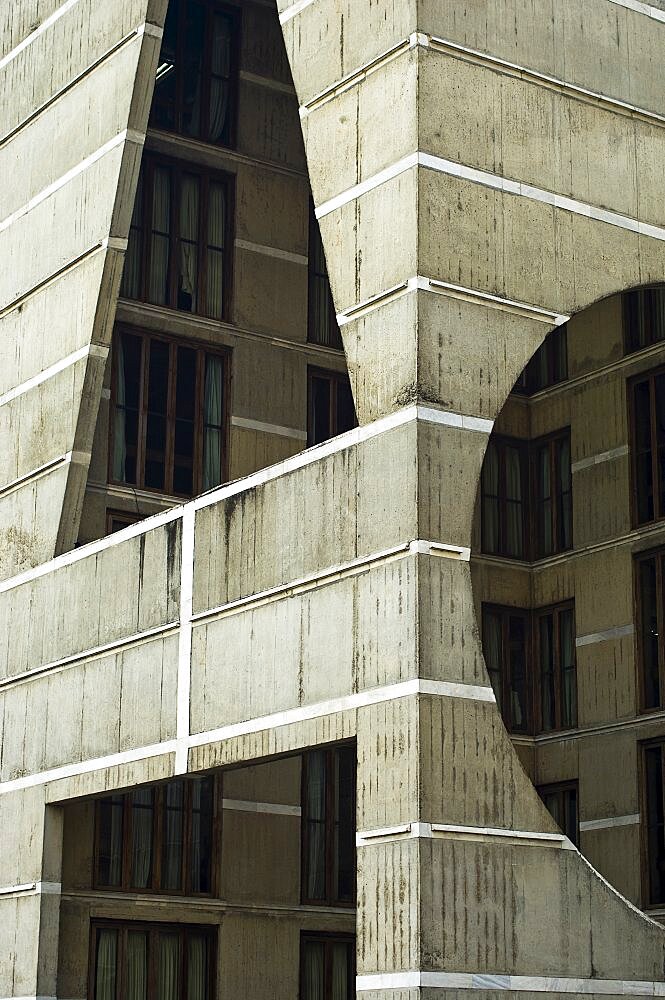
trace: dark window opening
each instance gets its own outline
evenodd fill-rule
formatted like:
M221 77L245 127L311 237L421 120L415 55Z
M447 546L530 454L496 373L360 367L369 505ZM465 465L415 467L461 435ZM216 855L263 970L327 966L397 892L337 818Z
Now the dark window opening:
M641 708L647 711L663 707L665 688L665 549L640 555L635 561L635 587L637 618L637 643L640 678Z
M483 605L483 643L485 659L492 686L508 731L527 733L530 728L529 698L527 684L527 662L529 630L529 614L523 610Z
M536 646L540 688L539 711L540 730L544 732L574 728L577 724L577 687L574 612L572 605L562 605L535 613L534 641Z
M348 906L355 905L355 882L356 860L355 835L356 786L356 747L340 747L324 750L313 750L303 756L302 833L302 880L301 893L303 902Z
M568 837L575 846L579 846L578 793L577 782L562 783L540 786L537 790L543 802L564 835Z
M633 519L636 526L665 518L665 373L662 369L639 377L630 383L631 413L631 438Z
M643 847L646 855L644 876L646 905L660 905L665 903L665 833L663 743L645 745L643 755L643 807L646 820Z
M567 430L532 444L532 469L535 558L542 558L570 549L572 545L572 482L570 448L570 434Z
M526 557L527 551L526 535L528 500L527 452L525 442L493 436L489 442L483 466L481 491L482 499L481 524L482 528L482 550L486 553L521 559Z
M516 383L512 392L523 395L530 395L554 385L568 380L567 323L551 332L531 360Z
M308 372L308 446L313 446L352 429L357 426L356 413L350 383L347 375L340 373L310 368Z
M343 343L336 316L318 220L315 215L313 203L310 203L308 289L308 340L313 343L343 351Z
M352 935L304 933L301 936L301 969L300 1000L350 1000L356 996L355 977L355 939Z
M625 353L632 353L665 340L665 288L659 287L634 290L623 295L623 307L625 342Z

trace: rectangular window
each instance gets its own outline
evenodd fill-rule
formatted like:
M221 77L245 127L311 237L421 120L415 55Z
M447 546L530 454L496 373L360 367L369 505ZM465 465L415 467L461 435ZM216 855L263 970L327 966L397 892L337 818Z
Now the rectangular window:
M118 328L114 334L109 459L109 480L171 495L189 497L219 485L226 477L226 411L228 368L228 354L207 350L189 343L168 340L131 329Z
M482 634L484 655L492 686L507 729L511 732L524 733L531 731L527 678L528 644L530 617L528 612L514 608L483 605L482 614Z
M665 549L641 555L635 559L634 570L635 588L638 626L637 633L638 660L640 671L641 706L644 711L663 707L665 684Z
M540 786L537 790L544 804L561 830L575 845L579 847L578 796L578 787L577 782L562 783Z
M172 781L158 786L137 788L128 793L111 795L96 802L96 888L192 895L211 895L213 891L213 839L215 816L215 782L210 776Z
M631 404L631 435L633 514L634 524L639 525L665 518L665 373L662 369L633 380L629 385Z
M228 175L210 172L189 164L168 160L146 153L143 160L131 224L121 290L121 296L221 320L229 316L232 260L232 180Z
M643 801L642 810L646 819L643 841L643 847L645 854L644 876L646 905L662 905L665 901L665 812L663 752L665 747L662 742L648 744L643 747L643 765L642 769L643 785L642 795Z
M301 937L301 975L300 1000L351 1000L356 997L355 978L355 939L352 935L303 933Z
M313 368L308 368L308 447L324 442L357 426L355 408L350 383L347 374Z
M534 557L538 559L570 549L572 545L572 484L570 446L570 432L566 431L535 442L531 445L531 460Z
M195 925L153 924L138 922L94 921L91 930L90 983L89 1000L212 1000L216 994L214 978L216 943L215 928Z
M636 290L623 294L623 302L625 345L625 353L631 353L665 340L665 288L659 287L653 287Z
M527 477L526 446L524 442L513 439L492 436L489 442L483 466L481 490L482 498L481 522L482 526L482 549L485 553L520 559L527 557L525 531L527 520Z
M136 523L142 519L141 514L133 514L123 511L107 510L107 526L106 531L107 535L114 533L126 527Z
M301 894L303 902L347 906L355 906L355 823L356 793L355 789L356 755L355 747L340 747L324 750L313 750L303 756L302 827L302 875Z
M530 395L539 391L567 380L568 376L567 335L567 323L551 332L529 363L515 385L513 392L523 395Z
M574 728L577 724L577 686L575 644L574 608L572 603L534 612L534 641L537 652L538 675L540 698L540 730L544 732Z
M238 89L238 55L240 51L240 13L238 9L212 0L170 0L157 71L150 123L152 127L180 134L203 142L229 147L235 145Z
M318 221L315 216L313 203L310 202L308 288L308 341L342 351L343 344L336 316Z

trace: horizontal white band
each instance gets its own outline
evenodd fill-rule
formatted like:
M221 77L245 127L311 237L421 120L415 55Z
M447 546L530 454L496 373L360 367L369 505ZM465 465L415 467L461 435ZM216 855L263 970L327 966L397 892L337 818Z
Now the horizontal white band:
M85 346L61 359L24 382L0 395L0 406L4 405L37 387L63 371L89 356L106 359L109 353L109 348L101 345L90 344Z
M62 17L71 9L75 6L78 0L66 0L63 4L49 16L45 19L16 46L0 59L0 71L40 36L48 30Z
M232 416L231 421L231 425L242 429L252 430L256 431L294 439L303 442L307 442L307 431L295 428L287 427L259 421L248 418L236 416Z
M635 630L633 622L622 626L619 626L595 633L588 634L576 637L575 643L578 648L634 634Z
M586 457L571 464L571 469L573 473L577 472L590 467L608 462L625 456L629 454L629 445L624 445L592 456Z
M523 841L529 845L550 846L573 849L573 845L564 835L537 831L514 831L501 828L491 828L459 825L435 824L424 822L414 822L394 827L356 833L356 847L362 847L383 842L410 839L478 839L483 841L496 840L503 842L510 841Z
M245 812L266 815L276 815L283 816L300 817L302 813L301 806L276 803L270 803L247 800L239 800L224 798L222 802L223 809L231 811Z
M316 217L320 219L404 173L417 167L424 168L507 194L526 198L580 216L598 221L661 241L665 241L665 228L647 223L553 192L437 156L420 151L405 157L364 181L355 185L326 202L316 210Z
M284 11L280 13L279 18L281 24L283 25L303 11L315 1L313 0L296 0L293 4Z
M603 819L584 821L580 821L579 826L580 832L600 830L636 825L640 825L640 814L631 814L633 815L616 816Z
M299 254L267 245L259 244L244 240L236 239L235 246L240 249L256 254L268 256L302 266L308 266L308 256Z
M665 22L665 11L662 10L640 0L608 0L610 2L627 9L647 16L653 19L661 22Z
M60 895L62 887L61 883L40 881L17 885L0 887L0 897L6 896L29 895Z
M4 485L0 489L0 498L10 494L30 483L36 481L61 466L72 463L76 464L75 458L82 453L69 452L69 453L57 457L41 465ZM87 455L88 461L91 456Z
M405 972L361 975L356 978L356 992L426 988L454 990L471 990L587 994L597 994L609 996L665 996L665 983L661 982L599 979L589 978L525 976L515 975L409 971Z

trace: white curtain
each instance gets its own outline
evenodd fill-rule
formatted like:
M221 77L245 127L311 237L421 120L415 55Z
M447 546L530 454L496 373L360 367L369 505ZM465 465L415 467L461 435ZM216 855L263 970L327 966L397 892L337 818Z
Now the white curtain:
M501 619L497 614L488 613L484 616L483 629L483 646L486 663L491 682L499 707L502 708L502 632Z
M332 996L331 1000L349 1000L349 992L348 988L349 980L349 945L339 943L333 946L332 965Z
M219 319L223 317L224 293L224 259L226 212L226 199L224 186L211 182L209 190L208 221L207 280L206 284L207 290L206 311L208 316Z
M197 178L190 176L184 176L180 196L180 249L181 253L180 272L180 287L191 299L190 308L192 312L197 312L198 258L199 200L199 182ZM185 306L180 303L181 309Z
M179 994L179 936L170 934L161 934L159 942L158 1000L178 1000Z
M166 786L165 840L162 875L162 888L176 890L181 889L182 873L183 833L183 813L182 809L184 794L182 782L175 782Z
M307 806L308 834L307 897L311 899L321 899L325 897L325 812L326 790L326 754L321 751L314 751L307 756Z
M116 929L98 930L97 945L95 1000L115 1000L116 990L117 933Z
M170 241L171 176L168 168L156 167L153 176L153 197L152 238L149 283L149 301L156 304L167 304L167 287Z
M209 141L218 142L221 138L226 124L229 106L229 83L231 56L231 39L229 21L224 15L215 15L213 23L212 56L212 72L209 117Z
M127 975L126 980L127 1000L145 1000L147 993L147 935L143 932L128 932L127 941L127 955L126 959Z
M137 789L132 796L132 888L148 888L150 884L152 865L153 805L153 789Z
M306 942L303 969L303 1000L324 1000L325 978L325 946L318 942Z
M143 170L141 170L133 210L127 250L125 260L121 290L121 296L128 298L136 299L140 297L141 278L142 236L143 176Z
M220 484L222 480L222 439L223 405L223 362L221 358L208 356L206 360L204 395L204 446L203 487L204 491L212 488Z
M126 482L126 415L125 411L126 395L125 370L125 354L122 334L117 334L114 339L113 348L116 355L116 370L113 449L113 479L119 482Z
M207 941L205 937L192 935L189 939L188 968L187 1000L206 1000L207 992Z

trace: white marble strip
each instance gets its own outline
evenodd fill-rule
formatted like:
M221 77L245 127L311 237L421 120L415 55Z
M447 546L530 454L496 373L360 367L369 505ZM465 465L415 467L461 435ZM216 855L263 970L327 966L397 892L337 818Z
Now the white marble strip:
M609 2L627 9L647 16L654 20L665 23L665 11L662 10L640 0L609 0Z
M60 895L62 887L61 883L40 881L23 884L0 887L0 897L6 896L29 895Z
M0 233L4 231L65 186L100 160L110 152L122 145L127 141L135 142L142 145L144 137L134 131L124 130L116 135L64 174L42 190L24 205L0 222Z
M342 77L310 99L307 103L300 106L299 113L301 120L305 119L315 110L323 106L365 80L372 72L384 67L395 58L403 53L428 42L428 37L419 33L414 34L400 41Z
M633 814L631 815L618 816L595 820L583 821L579 823L580 832L609 829L619 827L638 825L640 824L640 814Z
M396 177L416 167L428 169L491 189L548 205L554 208L640 234L661 241L665 241L665 228L653 225L613 212L543 189L424 152L416 152L405 157L366 180L350 188L321 205L316 211L317 219L322 218Z
M148 642L153 639L165 638L178 627L178 622L170 622L150 629L121 638L105 644L90 648L63 658L41 665L20 673L0 678L0 690L16 686L46 673L52 673L60 671L83 661L100 658L112 654L117 653L126 648Z
M293 97L297 94L293 85L276 80L272 78L250 72L242 69L239 74L240 79L248 83L288 95Z
M0 60L0 71L6 66L39 37L52 27L56 22L78 3L78 0L66 0L63 4L42 22L17 45L4 56Z
M62 465L73 463L75 452L70 452L55 458L20 477L16 478L0 488L0 497L3 497L21 488L25 485L31 482L36 481Z
M284 25L294 17L299 14L312 4L315 0L296 0L293 4L284 11L280 13L279 18L281 24Z
M387 686L370 689L349 695L255 718L182 738L182 743L188 748L201 747L207 744L254 734L267 730L319 719L335 714L420 695L475 701L496 704L493 688L450 682L415 678ZM178 738L167 741L57 767L0 783L0 795L10 793L64 779L172 753L183 752Z
M356 846L361 847L381 842L408 839L440 839L444 838L467 839L523 841L531 845L550 846L575 850L570 841L562 834L555 834L537 831L516 831L500 828L489 828L459 825L435 824L424 822L413 822L394 827L360 832L356 833Z
M217 488L184 505L179 505L59 556L47 562L0 582L0 594L112 547L128 539L148 532L180 518L188 506L200 510L314 464L324 458L358 445L373 438L415 421L448 423L463 429L477 430L475 423L480 419L451 413L431 407L411 405L363 426L354 429L232 483ZM487 433L491 433L492 421L480 420L480 427ZM65 461L69 456L64 456L56 462Z
M342 327L407 294L420 290L493 307L508 312L527 316L532 319L557 326L562 325L570 320L570 316L530 304L502 297L476 289L422 276L416 275L347 309L337 315L338 324Z
M235 239L235 246L240 249L253 253L267 256L299 265L304 266L308 266L308 258L307 256L267 245L259 244L247 240Z
M195 512L191 505L184 509L182 521L181 550L180 618L177 684L177 714L176 729L177 747L175 763L175 774L183 774L187 772L188 750L188 740L190 729L191 649L192 651L192 618L194 574L195 523Z
M83 347L61 359L55 363L19 385L0 395L0 407L10 402L44 383L63 371L89 356L106 359L109 353L109 348L101 345L91 344Z
M629 454L629 447L627 444L604 452L578 460L571 465L572 472L575 473L584 469L620 458Z
M527 976L517 975L409 971L394 973L384 973L356 976L356 992L426 988L454 990L489 990L523 992L563 993L588 995L596 994L610 996L665 996L665 982L597 979L589 978Z
M224 798L222 802L223 809L231 811L246 812L255 814L300 817L302 813L301 806L276 803L270 803L247 800L240 800Z
M237 416L232 416L231 421L231 425L242 429L246 429L294 439L303 442L307 442L307 432L304 430L272 424Z
M634 634L635 630L633 623L623 625L597 632L576 637L575 643L578 648Z

